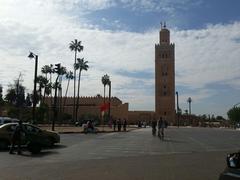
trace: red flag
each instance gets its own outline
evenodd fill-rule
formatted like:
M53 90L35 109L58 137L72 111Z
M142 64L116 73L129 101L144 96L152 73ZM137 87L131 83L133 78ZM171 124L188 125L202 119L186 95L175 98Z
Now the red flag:
M101 111L105 111L110 108L108 107L110 106L109 103L103 103L100 107L100 111L103 112Z

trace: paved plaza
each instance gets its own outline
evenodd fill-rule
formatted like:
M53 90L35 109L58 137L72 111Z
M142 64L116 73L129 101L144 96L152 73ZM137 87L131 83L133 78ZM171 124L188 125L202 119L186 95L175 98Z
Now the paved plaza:
M151 128L144 128L125 133L89 134L61 134L61 144L57 145L53 148L44 150L41 154L34 156L27 152L22 155L10 155L6 152L0 152L0 162L1 179L24 179L91 179L106 180L111 179L118 180L122 179L127 180L155 180L159 179L180 180L217 179L219 175L224 169L226 165L225 160L227 153L239 150L240 144L240 131L228 129L202 128L181 128L171 127L166 130L166 139L162 141L157 137L151 136Z

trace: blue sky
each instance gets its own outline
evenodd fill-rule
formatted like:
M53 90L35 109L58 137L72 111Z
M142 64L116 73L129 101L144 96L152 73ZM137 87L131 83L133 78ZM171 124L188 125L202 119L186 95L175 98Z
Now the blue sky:
M34 63L27 58L28 52L32 51L39 55L39 68L46 64L52 64L60 62L70 70L72 67L74 55L68 48L68 43L74 39L81 40L85 50L79 56L89 61L90 70L83 73L81 95L86 96L94 96L99 93L103 95L103 88L101 82L101 76L107 73L111 77L113 89L112 94L129 103L130 110L154 110L154 46L158 41L158 35L161 21L166 21L167 25L171 32L171 42L175 43L176 79L176 89L179 93L180 106L183 110L187 109L187 97L193 97L192 112L196 114L210 114L226 116L227 110L240 101L240 23L239 0L143 0L50 0L46 1L40 0L0 0L0 82L6 91L8 84L18 77L19 72L23 73L23 83L27 88L28 93L33 89L33 71ZM74 94L70 90L69 95Z

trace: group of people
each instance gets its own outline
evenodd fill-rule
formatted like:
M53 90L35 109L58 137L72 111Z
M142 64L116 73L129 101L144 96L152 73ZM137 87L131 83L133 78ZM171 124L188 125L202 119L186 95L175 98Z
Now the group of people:
M158 136L160 139L164 139L164 129L167 128L168 124L167 121L163 120L161 116L160 119L157 121L152 121L152 133L155 137L157 129L155 128L158 128Z
M125 118L123 121L120 119L116 119L118 120L114 119L113 122L113 128L115 132L117 127L117 131L120 132L123 127L123 131L126 131L127 125L127 121Z
M83 127L84 129L84 133L96 133L96 130L92 121L90 120L88 121L87 122Z

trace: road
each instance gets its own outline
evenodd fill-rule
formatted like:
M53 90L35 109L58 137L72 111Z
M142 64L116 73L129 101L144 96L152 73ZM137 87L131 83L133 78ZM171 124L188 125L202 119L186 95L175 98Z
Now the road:
M240 131L227 129L201 128L179 128L171 127L166 130L166 137L163 142L157 137L152 137L150 128L145 128L125 133L90 134L65 134L61 135L61 144L51 149L47 149L38 155L32 155L25 151L23 155L10 155L6 152L0 152L0 179L7 180L43 179L46 180L55 179L59 180L68 179L89 179L108 180L112 179L117 180L157 180L161 179L178 180L196 180L201 179L208 180L217 179L219 175L224 169L226 164L225 159L227 153L239 150L240 144Z

